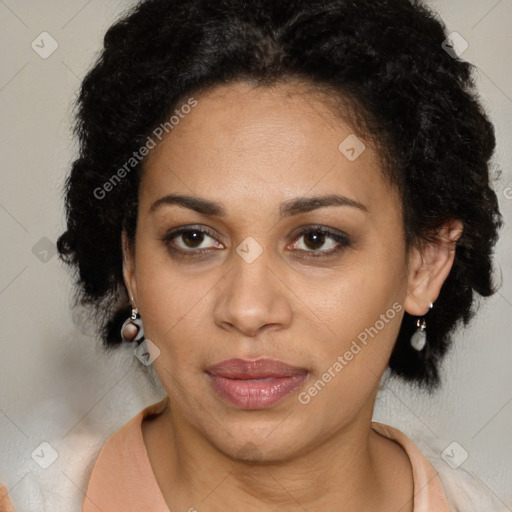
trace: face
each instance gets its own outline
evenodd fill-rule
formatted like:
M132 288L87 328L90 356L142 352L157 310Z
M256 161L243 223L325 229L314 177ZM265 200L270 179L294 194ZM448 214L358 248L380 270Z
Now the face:
M245 82L214 88L196 98L197 104L149 154L140 186L138 223L133 251L125 250L125 282L143 320L146 337L161 351L153 365L171 401L176 423L191 426L223 453L242 457L243 446L256 446L258 456L270 460L285 459L312 449L318 443L371 417L376 390L397 336L410 283L399 196L382 175L377 153L347 124L318 96L289 83L270 88L255 88Z

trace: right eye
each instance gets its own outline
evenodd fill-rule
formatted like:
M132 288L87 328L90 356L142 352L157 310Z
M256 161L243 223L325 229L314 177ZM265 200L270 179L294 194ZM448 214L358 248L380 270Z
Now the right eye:
M162 239L168 250L172 252L176 252L192 256L202 253L207 253L224 247L216 240L212 232L208 229L196 227L181 227L170 231ZM208 239L213 240L213 243L209 242Z

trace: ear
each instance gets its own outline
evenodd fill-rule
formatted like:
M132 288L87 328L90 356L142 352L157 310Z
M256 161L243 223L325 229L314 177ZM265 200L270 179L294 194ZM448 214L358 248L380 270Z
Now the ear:
M420 248L412 248L409 259L409 269L408 292L404 304L405 311L414 316L423 316L428 312L430 303L435 302L446 279L452 267L455 256L456 243L463 231L463 224L457 220L450 220L436 233L437 240L424 245Z
M137 303L137 287L135 271L135 261L134 248L128 237L127 232L123 229L121 237L121 241L123 258L123 276L125 285L132 303L132 306L135 307Z

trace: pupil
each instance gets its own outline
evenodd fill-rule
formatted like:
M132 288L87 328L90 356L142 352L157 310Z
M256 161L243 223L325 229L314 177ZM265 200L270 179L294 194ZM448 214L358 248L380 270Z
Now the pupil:
M325 242L325 235L320 233L313 232L306 234L306 245L310 248L317 248L322 246Z
M203 240L203 234L199 232L195 231L191 231L183 234L184 240L186 244L192 247L195 247L201 244Z

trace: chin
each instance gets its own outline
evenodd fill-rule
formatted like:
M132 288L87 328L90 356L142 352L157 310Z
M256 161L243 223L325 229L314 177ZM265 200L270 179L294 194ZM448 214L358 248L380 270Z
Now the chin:
M285 429L279 427L280 419L255 425L239 425L235 430L226 426L226 430L220 438L215 435L211 437L205 433L214 447L229 458L242 462L253 463L276 463L288 461L304 453L307 449L308 441L300 438L300 433L304 434L304 428L291 428L291 424ZM232 435L226 435L227 430Z

